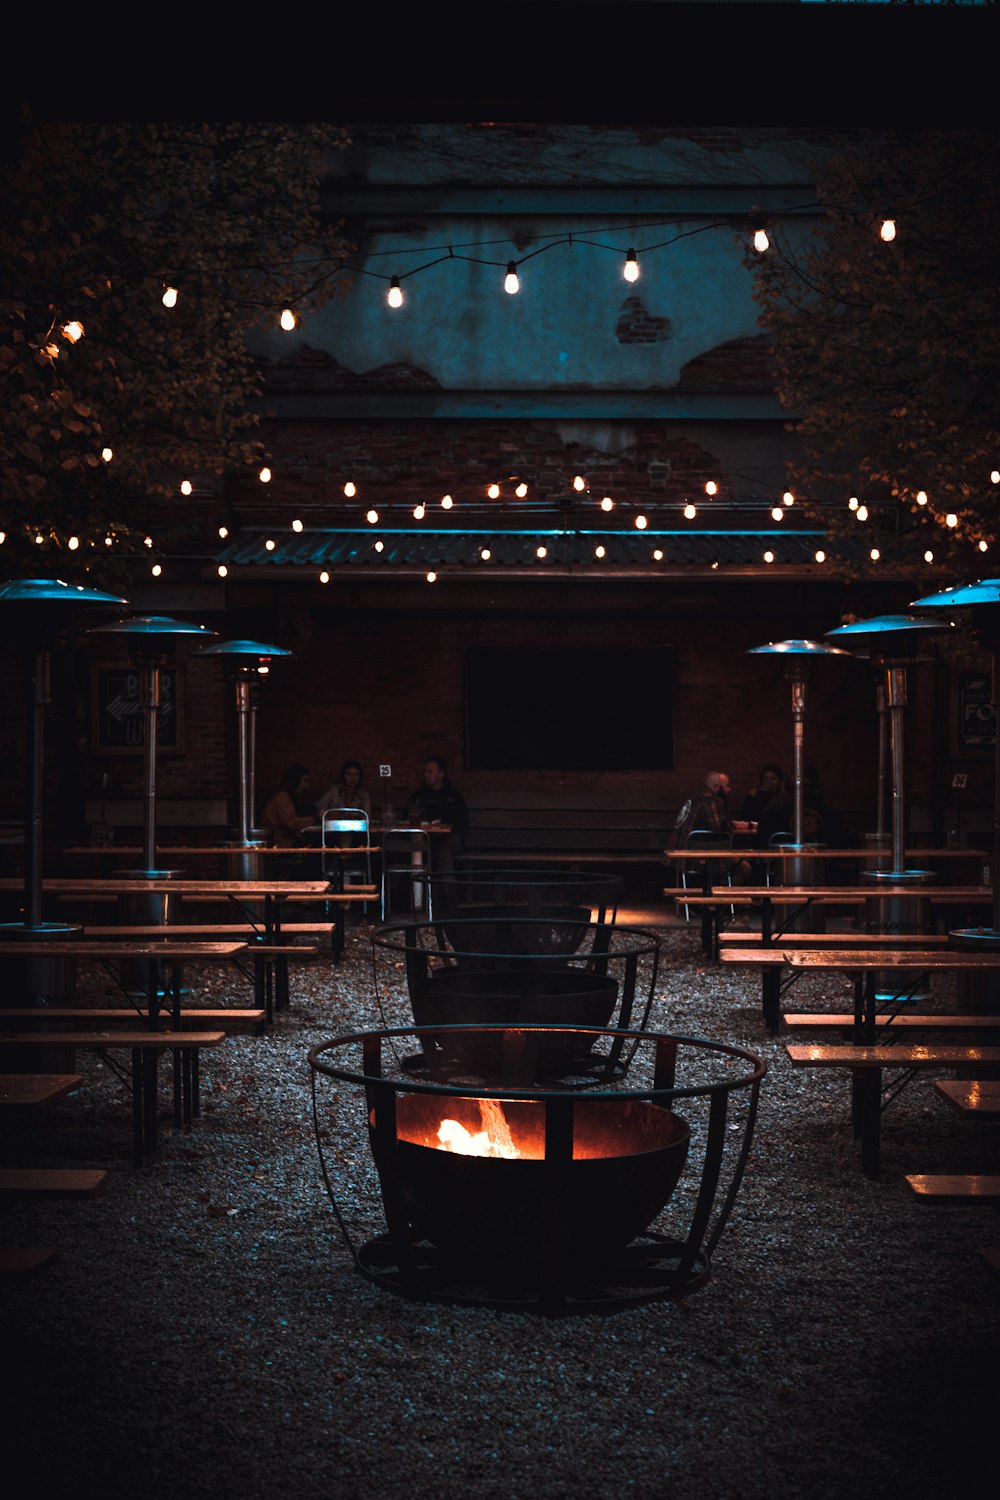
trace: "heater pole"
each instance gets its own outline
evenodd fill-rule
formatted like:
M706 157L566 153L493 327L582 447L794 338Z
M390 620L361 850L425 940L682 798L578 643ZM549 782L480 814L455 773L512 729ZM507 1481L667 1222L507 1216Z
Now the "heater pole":
M144 717L144 866L146 871L153 872L156 867L155 850L156 828L156 775L158 726L157 717L160 704L160 670L156 665L140 667L141 683L141 698Z

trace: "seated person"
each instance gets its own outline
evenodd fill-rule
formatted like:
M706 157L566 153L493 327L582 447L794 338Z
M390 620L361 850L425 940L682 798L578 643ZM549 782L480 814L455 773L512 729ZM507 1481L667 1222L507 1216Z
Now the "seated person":
M369 793L363 784L364 778L363 768L357 760L349 759L343 763L336 782L329 786L315 805L317 814L321 816L324 811L331 808L349 808L360 809L371 819L371 807Z
M309 788L310 776L308 768L298 763L293 763L285 772L278 786L265 803L261 813L261 825L266 831L273 847L294 848L302 843L301 833L305 829L315 825L314 813L299 814L296 809L297 799L301 799Z
M744 799L740 814L741 819L755 825L759 823L765 808L782 789L784 782L783 774L776 764L770 763L761 768L756 787Z
M694 798L689 832L709 832L723 837L748 832L749 825L744 819L734 820L729 816L728 799L731 789L730 779L726 773L712 770L706 774L703 786ZM752 873L750 862L742 859L732 862L732 877L735 882L747 883ZM713 872L712 883L719 883Z
M442 824L450 826L451 833L433 838L431 842L431 858L433 867L441 872L453 870L453 856L461 851L463 837L468 823L468 810L463 798L447 777L446 763L440 755L433 755L426 759L423 766L423 785L412 793L406 805L406 818L413 823L428 826Z

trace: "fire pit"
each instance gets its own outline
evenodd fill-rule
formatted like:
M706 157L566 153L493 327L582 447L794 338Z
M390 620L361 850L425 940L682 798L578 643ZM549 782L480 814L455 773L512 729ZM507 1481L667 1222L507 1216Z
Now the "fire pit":
M600 1031L588 1039L623 1037L642 1049L646 1083L625 1089L615 1084L598 1091L507 1089L415 1082L395 1066L397 1039L422 1037L418 1027L337 1037L309 1052L318 1149L330 1200L357 1271L376 1283L406 1296L552 1313L605 1309L686 1293L703 1284L710 1274L710 1259L733 1206L748 1155L765 1064L751 1053L722 1044L658 1033ZM341 1164L356 1162L364 1151L351 1129L366 1140L381 1190L386 1227L358 1247L347 1227L328 1168L319 1121L319 1079L335 1082ZM660 1222L668 1206L687 1221L683 1234Z
M623 885L621 876L596 876L556 870L544 873L514 869L483 873L474 871L430 875L433 913L447 923L454 918L467 919L461 934L466 947L488 948L492 941L492 919L523 917L552 923L545 936L551 951L572 951L572 944L584 937L583 923L614 924ZM476 935L470 919L482 918L482 932ZM534 935L538 941L543 931L540 926Z
M377 993L384 1020L383 990L401 961L405 969L411 1011L416 1025L424 1029L422 1054L409 1062L412 1069L422 1063L437 1079L468 1072L511 1085L558 1079L572 1073L591 1078L627 1070L627 1053L619 1046L602 1058L593 1053L593 1038L585 1028L630 1027L635 1009L641 962L645 961L640 1031L646 1027L656 983L660 944L656 934L590 922L556 924L574 929L571 942L552 945L549 940L553 925L547 917L460 918L446 923L398 923L377 929L372 938Z

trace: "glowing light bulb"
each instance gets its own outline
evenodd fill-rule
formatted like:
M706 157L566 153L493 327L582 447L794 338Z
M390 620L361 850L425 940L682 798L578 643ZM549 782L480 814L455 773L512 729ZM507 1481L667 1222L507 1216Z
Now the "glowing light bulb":
M346 497L351 498L356 495L356 485L351 481L346 481L343 487L343 492Z
M764 552L763 557L764 562L769 564L774 561L774 554L769 550Z
M68 548L73 551L77 550L80 544L78 536L69 536L67 543Z
M413 512L414 519L421 520L425 517L425 506L421 503L414 507Z
M891 242L896 236L896 224L894 219L887 218L883 220L879 233L882 240L887 243Z
M659 549L655 549L652 555L654 560L659 561L663 559L664 553Z
M527 495L528 487L526 483L522 481L515 487L515 493L519 498L523 498Z
M489 561L491 557L491 550L488 548L483 548L480 554L482 561Z
M384 543L380 540L374 544L374 550L380 554L384 549Z
M826 559L826 555L824 550L820 549L815 552L815 562L822 564Z
M606 548L602 545L598 545L595 549L595 556L598 558L603 558L606 554Z
M37 533L35 537L35 541L36 545L43 545L45 538L41 533Z
M876 547L873 547L870 552L870 557L872 561L878 561L880 557L880 549Z
M437 579L437 573L431 569L426 575L426 581L429 583L434 583Z
M934 554L931 549L927 549L923 555L925 563L931 563L934 559Z
M193 491L193 487L190 481L185 479L180 483L180 492L186 496L190 496Z
M296 518L291 521L291 529L296 533L300 533L304 530L302 519Z
M867 506L863 505L859 505L856 513L856 517L859 522L865 522L868 518L869 512Z
M991 483L996 484L1000 483L1000 470L995 469L991 471L990 477Z
M101 452L101 456L104 462L108 463L113 459L113 450L109 447L104 447Z
M162 566L158 563L151 566L151 573L153 577L160 577L162 573Z
M771 511L771 517L773 521L778 522L782 520L784 512L780 506L774 506Z
M217 569L217 573L220 578L224 578L228 576L228 567L224 564L220 564Z
M105 536L104 541L104 545L110 549L113 545L114 539L110 534ZM36 537L36 542L40 542L44 539L40 536Z
M712 496L716 495L718 491L717 483L713 480L708 480L705 485L705 491L707 495Z
M228 528L224 525L223 525L218 528L218 534L221 539L227 538L229 534Z
M63 337L71 343L74 343L84 336L84 329L82 324L77 320L72 320L61 326L61 332Z
M398 276L393 276L390 281L390 285L387 295L387 302L390 307L395 308L401 307L403 303L403 294L399 282Z
M330 579L330 573L324 570L319 574L319 581L324 585L329 583Z
M178 289L172 286L167 285L162 296L161 301L163 306L169 309L173 308L177 305L178 297Z
M630 247L627 252L625 264L623 272L624 279L629 283L633 283L637 281L640 273L634 248Z
M271 551L275 550L275 541L271 538L266 538L264 545L266 550Z
M279 321L282 330L287 331L291 331L295 329L296 325L296 318L294 313L289 307L282 310Z
M981 540L978 544L978 551L985 553L988 549L988 544L985 540Z
M144 539L144 545L148 548L153 548L153 541L152 537L147 535Z
M852 511L857 511L860 502L856 496L850 496L848 503L848 508Z
M377 510L373 509L368 510L366 514L366 519L369 524L377 524L379 517Z
M266 466L261 468L258 478L260 482L264 484L269 483L272 477L272 472L270 468Z
M765 253L769 247L769 239L766 232L762 227L758 227L755 231L753 239L754 249L759 253Z
M610 512L614 507L614 500L609 496L604 496L601 501L601 509L605 512Z
M536 556L540 559L547 557L547 550L545 546L539 546L536 550Z
M695 518L697 514L697 509L693 503L689 502L685 505L683 513L685 518L690 520Z
M586 487L586 479L581 475L576 475L573 480L573 488L578 492L584 491Z
M500 494L500 486L496 483L491 483L487 489L487 496L492 499L497 499Z
M0 545L6 542L6 532L1 530L0 531Z
M452 508L454 503L453 498L450 494L445 494L441 500L441 504L442 508L447 510Z
M956 513L948 513L946 516L946 525L950 528L955 528L958 524L958 517Z
M512 295L518 293L520 285L516 267L516 262L510 261L507 265L507 269L504 282L504 289L507 293Z
M641 530L646 528L648 523L645 515L640 514L635 517L635 521L634 523L636 528Z
M928 502L928 496L924 490L917 491L916 499L916 503L921 506L925 506Z
M789 507L794 506L794 494L788 489L783 495L782 499L784 506Z

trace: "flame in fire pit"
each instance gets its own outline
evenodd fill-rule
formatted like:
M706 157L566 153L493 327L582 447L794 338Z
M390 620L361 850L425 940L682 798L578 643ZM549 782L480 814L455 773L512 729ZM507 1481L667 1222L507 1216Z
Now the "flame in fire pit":
M448 1118L442 1120L437 1133L440 1149L464 1155L512 1159L518 1159L522 1154L514 1144L506 1117L500 1104L493 1100L483 1099L478 1102L484 1128L478 1132L471 1132L457 1120Z

